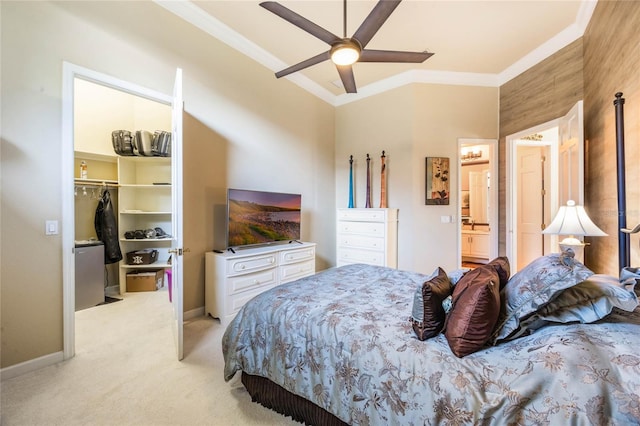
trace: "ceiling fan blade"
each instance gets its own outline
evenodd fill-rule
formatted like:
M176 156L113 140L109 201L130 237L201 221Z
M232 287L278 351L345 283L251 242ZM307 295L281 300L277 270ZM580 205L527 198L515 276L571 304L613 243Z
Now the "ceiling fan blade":
M273 1L266 1L259 4L264 8L275 14L296 26L330 45L341 40L341 38L312 22L293 11Z
M304 69L311 66L326 60L330 59L330 51L326 51L313 57L280 71L275 74L277 78L279 78L300 70Z
M356 85L353 70L351 65L339 66L341 65L336 65L339 74L346 92L349 93L357 93Z
M369 42L399 4L402 0L379 0L377 4L357 30L353 36L361 45L363 49Z
M363 50L358 61L359 62L386 62L409 63L421 63L432 56L433 56L433 53L425 52L412 52L398 51L376 50Z

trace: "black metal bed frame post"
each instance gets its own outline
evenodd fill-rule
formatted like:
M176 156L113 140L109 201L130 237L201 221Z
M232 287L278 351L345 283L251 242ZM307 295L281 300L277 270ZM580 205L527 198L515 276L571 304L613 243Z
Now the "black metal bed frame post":
M616 93L614 102L616 118L616 137L617 159L617 184L618 206L618 230L619 272L625 267L630 265L630 240L629 235L619 230L626 227L626 199L625 176L624 130L623 106L625 102L622 92Z

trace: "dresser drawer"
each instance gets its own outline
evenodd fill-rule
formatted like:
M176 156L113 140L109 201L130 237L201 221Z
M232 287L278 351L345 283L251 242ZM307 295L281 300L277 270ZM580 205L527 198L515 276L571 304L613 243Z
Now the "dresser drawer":
M274 285L277 281L277 268L272 268L270 269L249 274L235 276L228 279L227 284L227 294L230 295L236 294L254 288L261 288Z
M307 261L293 264L285 265L280 268L280 283L284 283L288 282L304 277L315 274L315 259Z
M280 253L280 264L284 265L308 260L315 259L315 250L313 246L308 248L304 248L284 251Z
M267 255L250 257L251 258L228 259L226 271L227 276L233 276L241 274L245 274L270 268L276 266L277 257L277 253Z
M369 264L373 265L384 266L385 256L384 258L384 253L375 251L355 250L344 248L338 248L337 259L337 266L341 266L346 264L361 263Z
M352 222L342 221L338 223L338 228L337 230L339 234L349 234L369 236L378 237L384 237L385 229L384 223L368 222Z
M338 247L367 249L372 250L384 251L385 245L383 238L371 237L360 236L354 235L347 235L343 234L338 236Z
M359 221L371 221L384 222L386 218L386 210L368 209L339 209L337 215L338 220Z
M275 287L275 282L274 284L253 290L229 296L225 301L226 305L225 310L226 315L235 315L239 311L241 307L254 297L271 288Z

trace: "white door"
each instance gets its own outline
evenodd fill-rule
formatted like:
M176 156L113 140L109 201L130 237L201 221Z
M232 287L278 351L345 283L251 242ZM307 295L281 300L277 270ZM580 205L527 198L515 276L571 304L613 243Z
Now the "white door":
M517 178L518 186L517 227L518 231L517 254L517 270L521 269L535 259L543 254L543 236L541 226L543 222L542 181L543 177L542 168L542 147L520 146L518 150L518 156Z
M172 223L172 233L173 237L171 250L172 256L172 285L173 330L178 359L183 360L183 235L182 172L182 139L183 117L182 76L182 69L178 68L176 74L172 105L172 212L173 216Z
M470 216L477 223L489 223L488 210L488 193L489 189L488 182L489 173L487 169L480 172L469 172L469 194Z

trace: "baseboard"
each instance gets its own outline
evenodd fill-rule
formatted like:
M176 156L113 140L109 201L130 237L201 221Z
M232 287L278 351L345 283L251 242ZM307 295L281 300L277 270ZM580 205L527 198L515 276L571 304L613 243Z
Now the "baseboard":
M187 321L204 315L205 314L205 310L204 306L188 311L183 312L183 320Z
M183 320L185 321L193 319L205 315L205 310L204 306L188 311L183 312Z
M0 381L2 381L16 377L29 372L62 362L64 359L62 351L47 355L4 368L0 370Z

